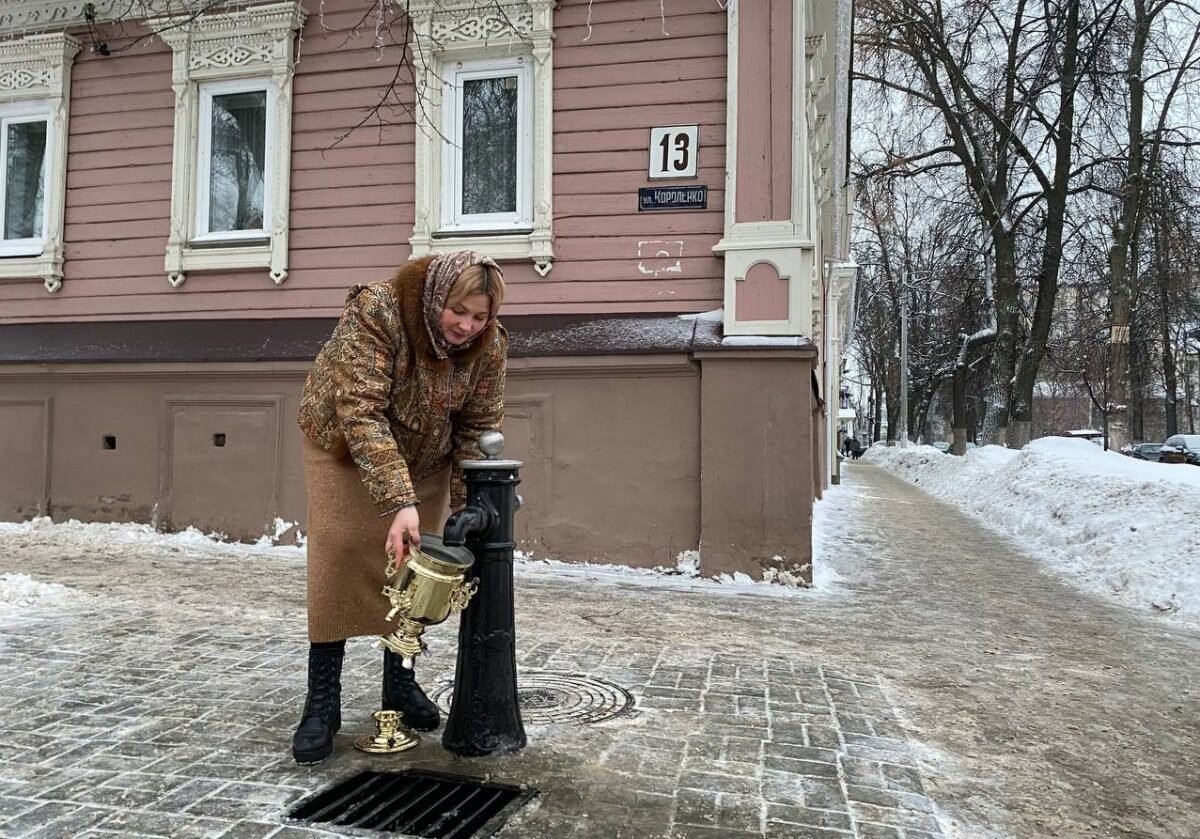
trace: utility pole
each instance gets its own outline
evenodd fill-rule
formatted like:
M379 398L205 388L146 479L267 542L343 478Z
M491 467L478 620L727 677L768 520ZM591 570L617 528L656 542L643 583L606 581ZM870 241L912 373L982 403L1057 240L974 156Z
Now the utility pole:
M908 411L908 313L908 305L909 269L906 265L901 292L901 362L900 427L902 435L900 443L901 447L907 447L909 440Z

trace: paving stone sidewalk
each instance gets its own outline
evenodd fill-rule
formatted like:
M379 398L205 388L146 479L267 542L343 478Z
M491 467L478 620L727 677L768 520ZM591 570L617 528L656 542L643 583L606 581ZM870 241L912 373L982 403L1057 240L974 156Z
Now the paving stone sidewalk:
M529 747L519 755L487 759L455 759L432 734L411 752L389 757L363 755L351 747L377 707L382 654L365 640L351 643L344 672L343 725L332 761L308 769L292 764L288 743L304 699L303 563L298 557L265 552L235 557L199 547L154 548L135 543L80 547L48 535L0 536L0 573L18 571L75 588L86 596L53 610L0 616L0 837L272 837L380 835L291 823L285 815L298 801L361 770L417 767L531 785L540 793L501 828L499 839L751 839L898 839L1024 837L1186 839L1200 837L1199 636L1075 593L996 536L909 486L866 465L849 471L853 526L837 538L840 591L781 598L676 590L521 572L518 577L518 644L522 673L580 675L613 683L634 697L629 710L595 725L529 725ZM452 677L455 627L449 622L429 632L433 653L419 664L419 677L435 691Z
M171 607L143 602L40 619L5 629L0 685L6 700L0 716L0 834L13 837L188 836L257 837L323 834L286 822L285 811L310 793L358 769L431 768L531 784L542 793L500 835L518 837L790 837L812 839L859 836L924 839L940 834L905 737L877 680L869 674L773 657L746 658L697 650L632 652L623 643L528 639L520 657L529 672L586 673L626 687L636 702L625 714L592 726L529 726L531 746L516 758L454 760L428 735L415 753L386 757L361 756L350 747L351 736L367 732L380 655L363 642L352 647L347 669L346 723L334 761L314 769L295 767L286 750L302 697L299 625L288 627L286 642L273 635L268 622L189 629Z

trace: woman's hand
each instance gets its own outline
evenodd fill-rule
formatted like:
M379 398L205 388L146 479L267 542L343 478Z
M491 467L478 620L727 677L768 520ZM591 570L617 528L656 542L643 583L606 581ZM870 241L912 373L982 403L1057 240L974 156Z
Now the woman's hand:
M419 517L416 506L403 507L397 511L388 532L385 545L385 550L390 560L398 570L407 560L410 545L420 547Z

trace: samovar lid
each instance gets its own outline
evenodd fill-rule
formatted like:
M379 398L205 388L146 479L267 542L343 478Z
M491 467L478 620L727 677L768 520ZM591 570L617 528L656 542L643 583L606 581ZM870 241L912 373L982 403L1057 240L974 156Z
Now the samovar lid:
M463 546L449 546L445 545L441 536L431 533L422 532L419 551L434 559L452 565L466 568L473 565L474 557L470 550Z

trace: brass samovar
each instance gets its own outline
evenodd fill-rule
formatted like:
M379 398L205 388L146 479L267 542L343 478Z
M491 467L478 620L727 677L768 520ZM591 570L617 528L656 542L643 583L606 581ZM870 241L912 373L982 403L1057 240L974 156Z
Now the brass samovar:
M394 555L389 557L385 572L389 583L382 591L392 605L386 620L399 620L396 628L378 641L377 646L387 648L403 658L403 666L412 668L415 657L427 649L422 636L426 628L444 622L451 613L464 609L477 589L477 580L466 581L465 577L474 562L473 554L465 547L445 545L438 535L422 533L420 547L410 546L407 560L397 569ZM419 742L419 737L405 727L403 720L396 711L376 711L374 715L377 733L359 738L354 745L361 750L372 753L392 753L414 748Z

